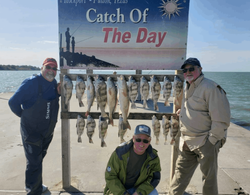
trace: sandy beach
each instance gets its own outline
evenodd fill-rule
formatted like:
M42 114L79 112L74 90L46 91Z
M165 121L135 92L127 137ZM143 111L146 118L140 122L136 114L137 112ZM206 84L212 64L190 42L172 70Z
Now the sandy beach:
M94 144L89 144L85 129L82 139L82 143L77 143L76 124L76 119L71 119L70 122L71 179L72 190L84 193L102 193L105 184L104 173L108 159L113 151L120 143L120 138L118 138L118 120L114 120L115 126L109 126L107 136L105 139L107 147L101 148L101 141L98 135L98 128L96 128L93 138ZM11 112L8 105L8 101L13 93L0 94L0 153L1 157L0 166L0 195L10 192L13 194L21 194L24 190L24 184L25 160L20 133L20 119ZM250 145L250 132L242 128L231 123L229 130L228 141L219 154L219 164L218 181L220 194L236 194L235 189L243 188L245 191L250 192L250 159L249 155ZM53 140L48 150L48 153L44 160L43 167L43 183L49 187L49 191L45 194L53 194L53 192L65 192L62 188L62 169L61 146L61 121L59 112L58 121L56 126ZM160 144L155 146L155 137L152 138L152 146L157 149L160 157L162 170L162 176L161 181L157 188L160 193L167 193L169 187L170 167L171 146L169 143L170 137L168 137L168 143L164 146L164 139L161 129ZM197 169L187 190L191 194L198 194L202 192L201 172ZM129 120L132 130L128 130L124 138L126 141L132 138L135 126L141 123L146 124L151 127L151 121L147 121ZM70 103L70 111L79 112L85 112L86 107L80 108L74 94L73 93ZM87 105L85 97L83 103ZM96 105L93 105L93 111L95 110ZM142 109L138 108L137 113ZM138 107L142 106L139 102ZM108 107L105 111L108 112Z

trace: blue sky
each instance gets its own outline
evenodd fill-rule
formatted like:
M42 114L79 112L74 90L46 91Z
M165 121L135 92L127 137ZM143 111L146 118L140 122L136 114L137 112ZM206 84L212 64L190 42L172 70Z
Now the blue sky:
M204 71L250 71L250 16L249 14L250 0L208 0L204 1L198 0L190 0L189 21L187 48L187 57L196 57L201 61ZM58 11L57 0L44 0L40 1L28 0L10 0L6 1L0 0L0 15L0 64L28 65L32 65L40 67L43 61L47 57L59 58L58 31Z

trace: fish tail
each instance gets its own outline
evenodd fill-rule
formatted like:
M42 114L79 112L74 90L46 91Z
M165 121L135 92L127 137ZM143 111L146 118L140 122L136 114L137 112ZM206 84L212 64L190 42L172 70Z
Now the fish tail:
M156 138L156 145L159 145L159 138Z
M159 111L159 106L158 108L157 101L154 105L154 109L157 111Z
M143 107L146 108L147 106L147 100L144 99L143 102Z
M131 109L136 109L137 108L135 102L132 102L131 107Z
M104 112L102 112L101 115L102 117L107 118L108 118L108 115Z
M170 143L170 145L174 145L175 143L175 139L173 137Z
M109 125L110 123L113 127L114 125L113 120L114 119L110 117L109 120Z
M123 122L123 130L130 129L131 131L131 127L128 121L124 121L126 122Z
M93 143L93 142L92 138L89 138L89 143Z
M165 136L165 140L164 145L167 145L167 136Z
M123 137L121 137L120 142L120 144L126 142Z
M104 140L102 140L101 145L101 147L107 147L107 146Z
M81 137L78 137L78 143L82 143L82 141Z
M79 105L80 107L84 107L84 105L82 101L79 101Z

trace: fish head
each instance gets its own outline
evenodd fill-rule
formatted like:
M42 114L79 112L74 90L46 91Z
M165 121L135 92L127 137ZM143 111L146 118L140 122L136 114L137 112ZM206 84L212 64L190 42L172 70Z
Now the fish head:
M118 82L117 83L119 88L124 88L126 83L126 81L125 76L122 75L121 74L119 78L118 76Z

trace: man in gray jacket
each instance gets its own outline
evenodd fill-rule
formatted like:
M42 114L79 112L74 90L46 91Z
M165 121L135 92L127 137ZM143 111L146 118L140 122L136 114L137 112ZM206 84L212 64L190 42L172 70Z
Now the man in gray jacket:
M188 58L181 67L186 81L186 85L181 110L176 111L180 118L180 129L181 133L179 149L180 149L180 153L177 159L175 173L170 186L170 195L183 195L183 194L191 179L195 170L199 163L202 173L203 191L203 195L218 195L217 175L218 165L218 153L220 148L222 147L226 140L227 130L230 124L230 108L228 100L226 96L226 92L217 84L215 82L204 77L201 65L198 59L194 58Z

